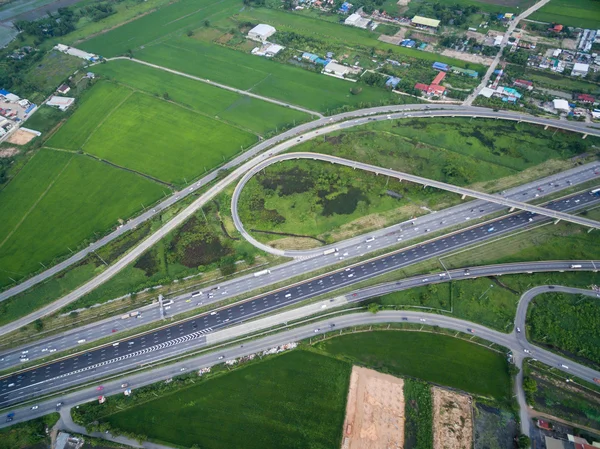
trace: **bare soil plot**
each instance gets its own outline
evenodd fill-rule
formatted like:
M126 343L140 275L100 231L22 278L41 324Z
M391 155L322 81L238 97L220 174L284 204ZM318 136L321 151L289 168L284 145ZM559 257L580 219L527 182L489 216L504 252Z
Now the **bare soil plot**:
M36 135L30 132L20 129L11 134L7 140L10 144L11 143L18 145L24 145L31 141Z
M489 65L493 62L493 58L488 57L484 56L471 54L450 49L445 49L442 53L442 55L466 61L485 65Z
M402 448L404 444L404 412L405 408L403 390L404 380L390 375L384 374L365 368L354 366L351 374L344 426L344 434L342 442L342 449L359 449Z
M0 158L9 158L14 156L20 152L21 151L17 148L13 147L8 147L0 149Z
M471 398L466 395L436 387L432 387L433 403L433 434L434 448L439 449L471 449L473 444L473 423Z

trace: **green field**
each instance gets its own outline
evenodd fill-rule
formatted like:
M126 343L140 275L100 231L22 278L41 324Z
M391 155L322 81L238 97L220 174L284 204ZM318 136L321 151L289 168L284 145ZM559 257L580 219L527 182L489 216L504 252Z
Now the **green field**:
M361 107L361 105L408 101L415 102L412 98L405 99L382 89L362 85L362 92L357 95L350 94L350 88L354 87L354 83L326 76L217 45L188 38L174 38L157 45L148 45L134 54L137 58L197 76L220 82L227 85L308 108L312 110L324 112L344 106Z
M493 398L497 400L506 400L510 394L510 379L505 356L465 341L446 336L428 333L393 331L373 331L373 332L345 335L318 343L317 347L324 352L361 365L394 375L415 377L430 382L464 390L479 395Z
M544 87L562 90L569 92L600 94L600 85L583 80L578 78L546 71L543 71L531 69L525 69L522 77Z
M0 209L12 212L4 216L4 225L0 230L0 285L11 284L11 278L18 280L42 267L39 263L50 264L56 257L69 253L69 248L74 250L95 233L104 233L108 228L116 226L118 218L126 218L140 210L142 202L148 205L163 195L163 188L159 185L129 172L113 168L107 165L76 154L41 149L17 176L0 193Z
M516 14L526 9L535 3L535 0L493 0L489 1L467 0L436 0L435 3L452 6L453 5L470 6L474 6L478 7L480 11L490 13L511 12ZM414 10L416 10L421 3L433 3L426 0L414 0L409 3L409 9L405 16L410 16Z
M414 449L429 449L433 447L433 430L432 432L433 420L432 393L429 385L425 383L409 378L405 379L404 388L405 414L406 419L405 424L405 441L406 447Z
M197 81L139 64L126 60L116 60L106 64L99 65L94 68L95 73L124 84L132 88L141 90L153 95L163 96L166 92L171 100L209 116L216 117L254 132L261 134L304 122L310 119L308 115L296 110L244 96Z
M25 127L39 131L43 134L43 137L56 126L56 125L65 115L65 113L56 108L45 105L42 105L35 113L28 118Z
M73 150L77 150L81 149L85 143L105 118L124 100L131 94L131 90L113 83L99 82L92 88L88 90L81 100L76 111L50 139L46 144L50 147Z
M259 449L268 448L329 449L340 446L350 371L350 367L347 363L305 351L295 351L267 361L238 369L233 372L127 410L107 417L106 421L114 428L147 436L156 441L190 447L194 445L207 449L230 448Z
M534 20L552 23L559 23L566 26L586 28L597 29L600 23L600 8L597 1L593 0L553 0L532 14L529 18Z
M59 418L59 413L51 413L42 417L16 424L0 429L0 449L39 449L50 446L50 437L46 434L46 430L52 428Z
M532 340L543 346L555 350L579 361L584 360L600 367L600 305L596 298L587 296L561 293L548 293L535 298L530 305L527 318L528 334Z
M248 132L209 118L174 104L140 93L133 93L118 109L108 116L92 135L84 147L84 151L117 164L171 183L185 183L185 178L192 179L200 173L214 168L240 151L240 146L246 148L256 142L256 137Z

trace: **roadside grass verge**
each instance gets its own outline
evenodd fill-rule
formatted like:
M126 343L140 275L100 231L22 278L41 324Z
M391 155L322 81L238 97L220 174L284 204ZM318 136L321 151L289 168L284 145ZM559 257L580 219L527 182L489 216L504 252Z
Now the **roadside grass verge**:
M541 346L582 363L598 368L600 364L600 305L597 298L581 295L562 293L548 293L536 297L529 306L527 317L527 330L531 341Z
M163 195L163 186L126 171L117 169L84 156L42 149L31 161L0 194L1 210L13 210L13 214L7 214L5 219L14 223L9 229L12 234L5 233L0 251L0 280L6 285L38 269L40 264L49 265L57 258L74 250L98 233L102 234L109 228L118 225L118 219L125 219L140 210L142 203L151 204Z
M428 449L433 447L433 417L432 394L430 386L428 384L409 378L404 383L405 412L405 437L406 447L413 449Z
M299 111L248 97L181 76L126 60L115 60L108 63L99 65L94 68L96 73L114 81L125 84L134 89L138 89L150 94L163 97L166 93L171 100L209 116L222 119L261 134L296 125L309 120L309 116Z
M374 331L340 336L316 343L315 347L321 351L349 362L394 375L418 378L426 381L459 389L499 401L506 401L510 396L510 377L508 373L508 365L504 355L465 341L431 333L389 331Z

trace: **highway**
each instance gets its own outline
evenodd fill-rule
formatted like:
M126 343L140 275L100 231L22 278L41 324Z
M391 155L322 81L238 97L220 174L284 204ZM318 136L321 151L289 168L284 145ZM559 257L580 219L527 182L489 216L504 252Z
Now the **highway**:
M522 212L506 217L502 217L484 224L450 234L367 261L358 263L354 266L308 280L231 305L195 318L173 324L124 341L91 350L86 353L64 358L39 367L35 367L0 379L0 405L7 405L49 391L64 390L67 386L78 384L86 380L134 367L140 364L162 359L187 350L192 346L206 343L206 335L229 326L322 294L328 293L400 268L447 253L474 243L485 241L496 235L508 234L532 223L547 221L547 217ZM581 194L553 203L559 207L572 209L599 202L600 198L586 194ZM596 262L567 262L554 266L558 270L597 270ZM440 281L441 276L431 280L431 275L423 275L421 279L421 285ZM201 294L205 299L209 295L218 295L220 290L212 290ZM531 267L523 266L521 270L528 272L533 270L535 263L531 263ZM499 274L493 267L488 274ZM580 199L580 203L571 203L575 198ZM448 273L449 280L453 273Z
M59 401L69 407L95 399L100 393L106 396L122 393L121 383L127 381L134 392L136 388L194 370L221 363L225 360L236 358L255 353L290 342L317 337L324 332L332 330L334 324L335 330L341 332L346 329L362 325L402 322L415 323L430 326L437 326L468 334L472 328L474 335L491 342L508 348L515 354L529 350L531 355L543 363L568 372L574 376L590 381L595 377L599 377L600 373L592 369L575 363L537 347L520 338L521 334L515 332L504 334L470 322L454 318L422 312L402 311L382 311L376 314L368 313L358 313L329 318L262 338L245 342L242 345L216 351L153 370L130 375L102 383L102 393L96 392L96 385L71 393L66 393L55 400L46 400L39 403L39 408L31 411L28 406L15 409L15 423L41 416L55 410L55 405ZM560 366L565 363L569 366L568 371ZM5 427L6 423L0 421L0 426Z
M459 110L452 110L457 106L449 105L436 105L433 111L431 105L400 105L398 106L385 106L345 113L304 124L260 143L205 177L167 199L152 209L126 223L123 227L108 235L54 267L29 279L18 285L0 293L0 301L8 298L42 281L84 258L87 254L109 242L170 206L184 196L191 195L198 189L217 179L219 171L236 167L230 174L218 181L205 193L200 195L196 200L154 233L140 243L102 273L62 298L22 318L0 328L0 335L10 332L58 310L89 292L110 279L166 235L181 224L208 201L216 196L221 190L244 174L256 164L273 155L288 150L301 141L313 139L327 133L366 123L369 117L387 113L386 119L403 119L412 117L461 116L503 119L549 126L580 133L600 136L600 129L587 126L579 122L559 121L500 111L495 112L484 108L463 107ZM357 120L346 120L355 117L364 117ZM410 111L419 110L410 114L401 111ZM317 130L321 125L326 127ZM269 148L269 152L261 152Z
M292 257L316 255L322 253L324 249L335 248L337 244L329 245L328 247L301 251L275 249L268 245L260 242L250 235L245 229L238 213L238 204L243 188L250 179L265 168L275 163L299 159L316 160L345 166L399 179L437 188L459 194L464 198L468 196L499 205L505 208L519 209L547 216L557 220L564 220L596 229L600 229L600 222L582 217L574 216L560 211L524 203L522 199L532 199L539 196L540 191L530 192L525 191L520 197L508 194L490 194L478 192L473 190L444 183L390 169L383 168L330 155L307 152L296 152L278 155L260 163L255 166L241 178L236 187L232 196L231 205L232 218L236 228L244 238L255 246L266 252L282 256L288 256ZM594 166L593 171L594 175L589 174L591 180L596 173L600 171L600 165ZM487 208L492 209L486 204Z
M473 201L423 216L411 221L395 225L369 234L376 239L366 244L364 235L337 244L339 252L326 255L319 249L319 257L302 258L270 268L271 273L263 276L246 275L212 286L214 290L209 298L206 294L198 298L189 298L188 292L172 298L176 302L163 312L169 317L233 297L338 263L343 260L365 255L369 252L384 249L393 245L406 244L429 233L440 231L454 226L466 224L470 221L498 211L503 207L479 201ZM156 304L137 309L140 313L138 317L125 320L120 319L120 315L78 328L17 348L0 352L0 370L10 369L20 364L18 357L22 350L27 350L27 359L34 360L46 356L55 351L63 351L77 346L77 341L82 340L89 342L157 321L163 318ZM538 193L542 196L558 191L563 188L598 177L594 165L588 164L506 191L506 195L520 198L527 197L532 198ZM566 199L551 206L556 208L571 207L577 208L594 200L592 196L584 194L577 198ZM495 237L503 230L499 228L497 232L487 233L486 239ZM536 221L543 217L529 217ZM305 254L315 255L312 251ZM492 228L490 224L485 230Z

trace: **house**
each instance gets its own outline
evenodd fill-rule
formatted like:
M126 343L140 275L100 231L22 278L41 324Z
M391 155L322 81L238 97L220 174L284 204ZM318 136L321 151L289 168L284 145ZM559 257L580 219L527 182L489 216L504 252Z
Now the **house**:
M589 64L577 63L575 63L572 70L571 75L572 76L586 76L589 70Z
M592 104L595 102L595 98L591 95L587 94L581 94L577 95L577 101L584 103L587 103Z
M64 95L68 93L71 89L68 85L64 84L63 84L57 88L57 92L60 94Z
M97 55L90 53L71 47L62 44L58 44L53 48L66 54L77 57L83 59L87 61L94 62L98 61L101 58Z
M94 79L95 78L95 74L92 72L87 72L86 77L90 79Z
M549 430L551 430L551 426L550 425L547 421L539 419L538 418L537 425L540 429Z
M431 84L434 85L438 85L442 82L446 75L446 72L442 71L440 71L436 76L432 82Z
M472 78L478 78L478 72L474 70L461 68L462 67L450 66L450 71L454 73L468 76Z
M528 90L532 90L533 88L533 83L530 81L519 79L515 79L512 86L524 88Z
M419 27L423 27L427 29L435 30L439 27L440 21L440 20L433 19L420 16L414 16L411 20L411 25Z
M341 6L339 10L344 13L347 14L351 9L353 5L351 3L345 2L341 5Z
M75 98L69 97L63 97L53 96L45 103L49 106L53 106L56 107L62 111L66 111L73 103L75 100Z
M429 85L421 83L416 83L414 87L416 90L420 90L421 91L427 95L432 96L436 95L437 96L441 96L445 93L446 89L444 86L442 86L435 84L431 84Z
M437 70L448 71L450 68L451 67L447 64L438 62L434 62L432 66L433 69Z
M272 57L276 55L286 47L280 45L266 42L260 47L255 47L251 53L255 55L260 56Z
M554 99L553 102L553 106L557 111L568 112L570 111L570 107L568 101L567 101L563 99Z
M401 80L399 77L394 77L390 76L385 83L387 87L391 87L394 90Z
M360 28L365 29L367 28L370 22L370 19L364 18L359 14L357 13L353 13L345 19L344 24Z
M558 33L562 31L563 29L563 25L559 24L555 24L553 27L548 29L550 31Z
M249 39L265 43L268 38L276 32L275 28L269 25L265 24L259 24L253 28L249 31L247 36Z
M323 73L340 78L344 78L346 76L350 74L355 74L361 71L359 69L348 66L342 65L334 61L330 61L323 69Z
M497 36L495 36L493 45L499 47L497 46L501 46L503 38L502 34Z

